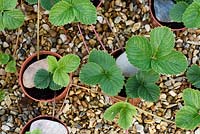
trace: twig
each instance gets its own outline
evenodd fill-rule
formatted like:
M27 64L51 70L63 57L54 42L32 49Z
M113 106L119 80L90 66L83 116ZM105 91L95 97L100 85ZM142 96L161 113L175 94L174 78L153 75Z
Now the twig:
M83 35L79 24L78 23L78 28L82 38L84 44L87 52L89 55L89 49L86 43Z
M17 48L18 48L17 45L18 47L19 37L20 33L19 35L20 29L21 28L18 28L17 33L17 37L14 50L13 53L13 57L18 57L14 55L16 55Z
M39 48L40 50L39 45L39 32L40 24L39 26L40 22L40 18L39 20L40 14L40 0L38 0L38 4L37 17L37 60L39 60Z
M143 110L140 108L136 106L134 106L137 110L145 114L147 114L159 119L165 121L169 123L175 124L176 123L170 120L168 120L164 118L158 116L144 110ZM100 95L105 95L105 94L101 92L95 91L92 89L91 89L81 86L74 84L71 85L77 87L84 89L86 89L88 92L89 90L95 93L102 94ZM117 98L113 98L115 97L112 98L118 101L123 101Z
M95 29L95 28L92 24L91 26L92 28L97 38L97 39L101 45L104 50L105 51L106 51L105 47L100 38L99 35Z

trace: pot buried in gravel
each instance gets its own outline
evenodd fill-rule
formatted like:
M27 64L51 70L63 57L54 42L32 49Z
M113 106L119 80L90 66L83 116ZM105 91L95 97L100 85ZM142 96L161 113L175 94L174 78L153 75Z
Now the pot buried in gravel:
M171 28L172 31L184 31L186 29L183 23L173 22L170 20L169 15L169 11L174 4L174 0L148 0L150 9L150 14L152 22L154 26L166 26L170 28Z
M36 67L32 67L29 71L33 71L31 73L27 71L30 67L31 66L36 63L36 66L38 66L37 62L38 63L39 61L39 66L44 66L42 67L37 68L37 70L42 68L48 68L48 64L47 67L46 66L47 62L45 63L40 64L40 62L45 60L45 58L49 55L54 56L58 59L60 59L62 57L58 54L53 52L47 51L40 51L40 58L41 59L37 60L37 54L34 54L28 57L24 62L21 67L19 75L19 83L24 94L31 99L36 101L49 102L56 100L59 100L65 97L65 96L68 92L70 85L69 83L66 87L63 87L62 89L55 91L48 89L37 89L37 88L33 86L33 78L36 72L34 68ZM27 72L30 78L26 78L24 78L25 72L27 77ZM72 74L70 74L70 81L71 83Z
M138 69L132 65L130 63L127 58L126 54L123 52L125 52L125 48L121 48L119 49L118 49L112 52L111 55L116 59L116 63L119 68L120 68L122 72L125 77L129 77L137 73L138 71ZM126 99L125 86L118 95L119 96L110 97L113 103L115 103L121 100L121 101L125 101ZM141 100L140 98L132 98L128 100L132 105L136 105L135 106L139 104Z
M60 120L56 118L51 116L50 116L43 115L39 116L35 118L34 118L27 123L26 124L22 129L20 133L21 134L25 134L27 132L32 131L37 129L38 130L42 131L42 134L69 134L69 131L65 125Z

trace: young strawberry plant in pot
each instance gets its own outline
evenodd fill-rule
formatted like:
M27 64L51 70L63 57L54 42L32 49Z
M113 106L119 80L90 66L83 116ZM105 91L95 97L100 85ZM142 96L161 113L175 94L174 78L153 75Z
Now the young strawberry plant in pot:
M174 5L173 6L170 11L170 18L174 21L178 22L182 22L187 28L200 28L200 21L199 23L200 17L200 10L199 12L200 6L200 0L176 0L177 3Z
M166 26L170 28L174 31L186 30L185 29L185 27L183 23L182 22L178 22L174 21L170 18L170 11L175 4L174 0L148 0L149 2L150 11L150 15L152 22L154 26Z
M40 54L40 60L37 60L37 55L35 54L29 57L23 64L20 71L19 79L20 85L24 93L30 98L36 101L49 101L58 100L64 97L68 91L70 84L72 75L71 73L77 69L80 63L80 60L78 56L71 54L65 55L67 56L62 57L56 53L54 53L47 51L41 51ZM69 75L68 73L70 73L70 77Z
M54 117L45 115L41 115L32 119L27 123L26 124L22 129L20 133L21 134L69 134L69 130L67 128L64 124L63 122L62 122L58 119Z

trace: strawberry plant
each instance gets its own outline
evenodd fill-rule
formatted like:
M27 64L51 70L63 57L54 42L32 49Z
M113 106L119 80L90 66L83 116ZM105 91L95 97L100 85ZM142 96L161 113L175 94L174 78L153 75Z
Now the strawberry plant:
M42 131L39 129L35 129L31 132L27 132L24 134L42 134Z
M186 27L191 28L200 28L200 21L196 21L199 20L200 20L200 10L199 12L200 6L200 0L176 0L177 3L174 5L170 11L170 15L171 19L177 22L183 22Z
M3 65L7 65L5 67L5 71L9 73L15 73L17 71L16 66L16 62L12 57L11 55L3 53L0 53L0 64Z
M24 15L21 10L17 9L15 9L17 2L17 0L0 0L0 31L6 28L9 29L15 29L19 27L23 24L24 19Z
M91 0L62 0L55 4L51 9L49 15L49 19L52 24L58 26L62 26L62 25L74 22L80 22L84 24L92 24L96 23L97 14L96 13L96 9L94 5L89 1Z
M40 0L42 8L47 9L45 10L50 10L54 4L55 4L61 0ZM35 4L39 1L37 0L26 0L26 2L28 2L30 4Z
M128 59L133 65L141 70L146 71L151 70L151 69L158 73L163 74L178 74L185 71L185 70L187 66L187 62L186 58L182 53L175 50L174 49L175 41L173 33L169 28L165 27L160 27L153 29L150 33L150 40L144 37L140 36L134 36L128 40L126 47L126 51Z
M52 90L58 90L65 86L69 84L70 78L68 74L76 70L78 67L80 63L80 59L78 56L71 54L70 54L63 57L57 61L57 59L53 56L49 56L47 57L48 63L48 71L44 69L41 69L37 71L35 76L34 79L34 83L37 88L41 89L45 89L48 87Z
M192 85L196 87L196 88L200 88L200 67L197 65L193 65L187 70L186 75L190 83L191 81Z
M199 91L192 89L188 88L183 91L183 95L184 105L176 114L176 118L175 121L177 126L181 128L183 128L188 130L192 130L199 126L200 124L200 91Z

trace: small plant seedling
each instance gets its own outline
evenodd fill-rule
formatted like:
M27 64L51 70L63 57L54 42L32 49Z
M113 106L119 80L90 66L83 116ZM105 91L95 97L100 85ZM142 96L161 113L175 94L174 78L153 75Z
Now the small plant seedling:
M128 59L133 65L141 70L146 71L151 70L151 69L158 73L163 74L170 74L170 75L174 74L178 74L184 71L186 71L185 70L187 66L187 62L186 58L182 53L175 50L174 51L175 40L173 34L173 33L169 28L165 27L160 27L153 29L150 33L150 42L147 38L140 36L134 36L129 39L126 45L126 51Z
M191 84L197 88L200 88L200 67L197 65L191 65L193 66L189 67L186 73L187 78L189 81L189 82L193 83Z
M48 87L52 90L58 90L65 86L69 84L70 78L68 74L76 70L78 67L80 63L80 58L77 56L73 54L70 54L63 57L57 61L57 59L53 56L49 56L47 57L48 63L48 71L44 69L41 69L37 71L35 76L34 79L34 83L37 88L41 89L45 89Z
M30 131L25 133L26 134L42 134L42 131L39 129L34 129L31 133Z
M5 91L4 90L0 90L0 102L4 100L5 96Z
M49 15L49 19L52 24L57 26L61 26L69 23L76 22L80 22L84 24L92 24L96 23L96 21L97 15L95 6L89 1L91 0L62 0L55 4L51 9Z
M45 10L50 10L54 4L55 4L61 0L40 0L42 8L47 9ZM35 4L39 1L37 0L26 0L26 2L28 2L30 4Z
M133 120L133 116L136 116L137 112L135 107L129 103L127 102L119 102L117 103L116 103L107 109L104 114L104 117L106 120L113 121L116 116L119 115L118 123L120 127L124 129L128 129L132 124Z
M183 93L184 106L176 113L176 117L175 121L177 126L181 128L183 128L188 130L192 130L199 126L200 124L200 91L189 88L188 88L184 90Z
M16 66L16 62L11 56L11 55L3 53L0 53L0 65L7 65L5 67L5 71L9 73L15 73L17 71Z
M191 28L200 28L200 21L198 21L196 20L200 20L200 0L174 0L177 2L172 8L170 11L170 18L174 21L179 22L183 22L186 27Z
M5 28L10 29L15 29L19 27L23 24L24 18L25 18L24 15L21 10L17 9L15 9L17 2L17 0L0 0L0 31L4 30Z
M88 63L84 65L80 72L80 80L85 83L91 85L99 84L102 90L107 94L111 96L114 96L118 94L123 87L124 82L124 78L121 71L120 70L117 66L115 62L115 60L112 56L105 52L96 50L93 50L90 54L88 59Z

